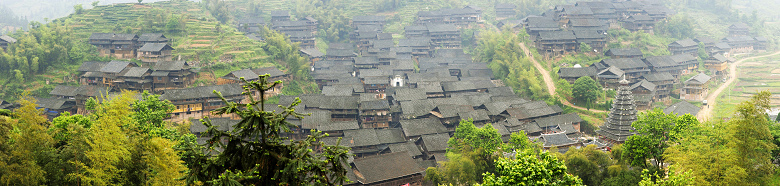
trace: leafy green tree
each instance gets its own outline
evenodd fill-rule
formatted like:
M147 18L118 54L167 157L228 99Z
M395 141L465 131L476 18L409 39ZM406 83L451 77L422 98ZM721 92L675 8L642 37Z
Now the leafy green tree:
M131 116L138 125L142 133L147 133L153 136L159 136L157 137L167 136L170 140L170 135L173 131L166 129L163 120L168 117L171 112L175 110L175 106L168 100L160 100L158 95L153 95L145 91L141 95L141 99L133 102L132 107L133 114Z
M770 107L770 101L771 93L768 91L761 91L753 96L750 100L741 103L737 106L736 113L728 123L729 125L728 129L733 132L733 146L739 155L738 161L741 167L748 171L748 176L747 183L764 183L772 174L774 167L771 162L772 157L771 152L777 148L772 142L774 140L770 132L769 127L772 123L768 119L766 112Z
M91 3L92 7L94 8L94 7L98 6L99 2L100 1L95 1Z
M581 180L575 176L567 173L567 168L562 161L547 152L538 154L534 153L530 150L518 151L514 159L500 157L496 162L496 173L487 173L483 174L484 186L526 185L583 185Z
M568 100L570 100L572 97L572 86L569 82L564 79L559 79L557 82L556 89L556 93L562 97Z
M210 151L217 155L211 157L207 156L198 148L188 148L189 153L198 155L194 156L189 164L191 169L186 178L188 184L201 183L206 182L215 185L231 184L282 185L299 185L314 184L319 185L342 184L349 181L346 176L346 160L349 155L346 147L338 146L339 141L336 146L324 145L319 139L328 135L316 131L303 140L287 143L280 133L285 132L290 132L289 127L294 127L285 119L291 116L301 118L301 115L292 108L301 102L298 98L291 106L283 106L283 111L278 113L265 111L265 99L255 100L250 91L257 91L261 95L282 81L270 83L267 80L270 75L261 75L259 81L248 82L244 80L244 93L249 101L245 103L227 102L219 92L214 91L227 105L212 112L217 115L228 114L234 114L242 119L232 131L221 131L211 124L210 119L205 118L204 123L208 128L208 135L214 136L209 141L206 148L222 147L223 151Z
M10 126L14 129L8 133L6 145L8 145L7 154L2 160L0 164L0 184L7 185L43 185L47 180L47 173L45 169L46 165L50 163L51 159L49 158L53 150L53 139L46 129L47 125L42 109L36 109L36 99L31 97L29 93L25 93L19 101L21 107L15 110L14 116L19 119L16 121L5 120L6 122L10 121Z
M642 179L639 183L639 186L689 186L694 185L694 178L690 171L680 172L676 171L673 165L670 169L670 175L667 177L663 177L656 173L651 174L647 169L643 170L642 175Z
M598 99L601 94L601 90L600 86L596 81L591 78L587 76L579 77L575 82L573 86L572 94L576 100L585 102L586 104L590 104Z
M581 178L585 185L601 185L601 181L608 176L608 167L614 164L609 154L596 148L595 144L580 149L572 148L569 149L564 156L568 172Z
M698 57L703 60L705 60L709 58L709 56L706 50L704 43L700 42L699 44L698 42Z
M82 4L77 4L73 6L75 14L82 14L84 10Z
M689 114L679 117L672 113L666 115L661 109L657 108L653 110L642 112L632 126L637 134L628 138L623 146L624 150L622 155L634 166L642 166L647 168L647 159L653 159L657 161L653 166L660 168L665 161L664 151L672 144L678 142L691 127L699 125L698 120L693 116Z
M581 52L584 53L588 53L593 52L593 48L589 45L586 43L582 42L579 47Z
M173 15L169 16L166 26L166 28L167 32L172 33L176 33L180 31L180 21L181 21L179 16L177 15Z

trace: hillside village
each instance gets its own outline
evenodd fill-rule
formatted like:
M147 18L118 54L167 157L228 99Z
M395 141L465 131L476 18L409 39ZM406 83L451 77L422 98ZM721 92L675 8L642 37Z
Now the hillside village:
M316 130L330 135L319 140L331 146L341 139L340 145L350 148L347 175L353 182L345 185L425 185L426 168L440 166L441 162L447 161L448 143L461 121L470 121L480 129L488 125L499 132L504 143L509 142L511 133L522 132L545 149L566 153L571 147L577 149L592 145L597 149L607 152L636 134L632 125L641 111L655 109L659 103L667 106L662 112L679 116L686 114L696 115L701 107L688 102L705 102L711 89L729 76L728 66L741 54L764 52L770 48L766 38L753 35L746 24L732 24L726 38L689 38L668 43L669 55L651 56L636 48L609 48L608 30L625 29L632 32L652 33L655 24L677 13L656 1L595 1L556 6L542 14L515 20L517 5L497 3L493 9L498 21L494 28L483 20L483 9L474 5L417 12L414 24L403 27L403 33L385 33L388 17L372 15L353 16L350 23L349 43L328 43L328 49L317 48L318 20L309 15L292 15L289 10L272 10L270 20L257 17L237 19L232 26L252 40L264 42L262 26L283 34L300 48L300 55L307 58L310 65L307 70L319 90L318 94L284 95L282 90L296 75L274 66L236 70L216 79L215 84L202 86L196 83L202 67L172 54L176 49L164 33L92 33L87 43L96 47L99 55L114 60L82 62L76 73L78 85L58 85L50 92L51 98L39 98L37 103L50 121L66 112L77 114L88 114L92 112L87 103L94 99L100 100L125 90L155 93L175 106L165 121L191 124L189 131L197 136L198 144L209 144L208 129L200 119L208 116L219 131L232 131L241 118L236 115L219 115L212 112L226 105L212 92L217 91L229 102L247 103L242 80L252 81L263 75L268 75L268 82L283 81L263 95L252 91L252 97L279 100L274 104L264 106L269 111L282 112L279 106L288 106L301 99L295 110L306 115L302 119L290 116L286 120L296 127L281 135L292 140L304 140ZM572 85L582 77L590 77L602 87L616 92L604 123L592 124L599 127L594 135L581 131L587 121L575 112L567 111L563 106L520 96L488 67L488 63L476 61L474 56L464 51L463 30L487 27L527 33L537 52L544 58L553 58L581 53L603 55L604 59L592 64L578 64L571 67L560 67L555 74ZM5 48L17 40L5 35L0 37L0 47ZM0 109L15 109L17 105L0 100ZM700 58L702 48L708 58ZM582 51L583 46L589 47L593 51ZM672 99L683 100L673 104Z

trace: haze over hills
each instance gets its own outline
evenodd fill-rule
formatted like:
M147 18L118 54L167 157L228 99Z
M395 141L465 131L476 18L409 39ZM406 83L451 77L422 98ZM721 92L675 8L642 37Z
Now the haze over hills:
M0 0L0 5L3 5L11 9L16 16L23 17L27 17L28 20L33 21L44 22L46 17L50 20L66 16L74 12L73 5L82 4L86 8L92 8L91 3L98 0ZM99 5L105 5L117 3L137 3L137 0L99 0ZM162 0L144 0L143 3L150 3Z

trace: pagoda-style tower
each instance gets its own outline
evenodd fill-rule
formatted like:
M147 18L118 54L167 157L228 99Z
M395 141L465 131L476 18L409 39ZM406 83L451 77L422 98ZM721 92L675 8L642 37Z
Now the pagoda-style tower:
M613 103L608 117L606 120L604 125L596 132L608 141L615 143L622 143L630 136L636 134L631 131L635 129L630 125L637 120L637 112L632 93L629 89L629 82L625 78L620 81L620 85L617 91L616 97Z

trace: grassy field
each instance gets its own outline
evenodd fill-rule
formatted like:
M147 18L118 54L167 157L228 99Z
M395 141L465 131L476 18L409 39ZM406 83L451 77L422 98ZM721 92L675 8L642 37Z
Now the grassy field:
M772 57L768 58L765 58L747 61L737 67L738 79L721 94L718 100L718 105L714 110L716 116L729 116L733 114L737 105L741 102L749 100L756 92L767 90L773 94L771 98L771 106L776 107L780 106L780 79L780 57Z

